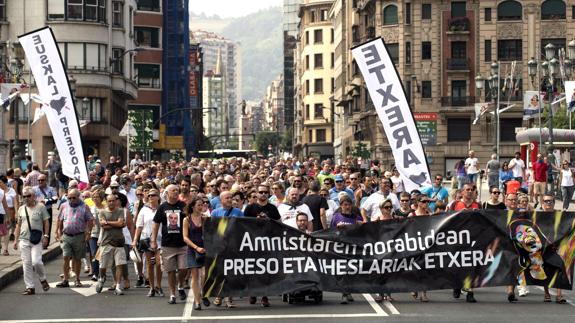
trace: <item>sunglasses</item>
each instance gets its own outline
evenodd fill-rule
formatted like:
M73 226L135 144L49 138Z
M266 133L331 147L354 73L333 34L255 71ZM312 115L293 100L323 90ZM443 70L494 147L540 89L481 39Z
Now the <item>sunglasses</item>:
M24 198L28 198L32 196L33 195L23 195Z
M420 201L418 202L420 203L429 203L429 200L422 200Z
M400 200L400 202L410 202L410 200Z
M543 202L547 204L552 204L555 202L552 200L544 200Z
M499 191L494 191L490 193L497 195L500 195L502 193Z
M382 208L388 210L392 208L392 206L385 206Z
M262 194L269 194L269 192L267 191L260 191L257 193Z
M148 194L148 197L158 197L158 195L156 194Z

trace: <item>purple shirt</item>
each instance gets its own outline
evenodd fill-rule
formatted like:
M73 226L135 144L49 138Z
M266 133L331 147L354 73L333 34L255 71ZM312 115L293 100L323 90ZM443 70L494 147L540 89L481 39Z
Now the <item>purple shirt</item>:
M82 202L74 208L68 203L63 204L59 214L58 219L63 222L63 233L67 235L76 235L85 232L86 228L86 224L93 219L93 217L87 205Z
M340 212L338 212L333 215L330 225L330 227L336 227L339 223L343 223L347 225L351 225L355 224L359 221L363 221L363 218L360 216L355 217L351 216L353 215L345 216Z

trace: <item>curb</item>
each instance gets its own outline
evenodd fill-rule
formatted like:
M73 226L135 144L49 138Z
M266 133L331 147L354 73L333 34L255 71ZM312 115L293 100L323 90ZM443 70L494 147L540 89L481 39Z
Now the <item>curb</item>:
M21 259L9 267L5 268L0 271L0 290L4 289L5 287L21 278L23 275L23 269ZM58 257L62 252L62 250L59 243L50 245L48 249L43 251L42 259L44 263L46 263Z

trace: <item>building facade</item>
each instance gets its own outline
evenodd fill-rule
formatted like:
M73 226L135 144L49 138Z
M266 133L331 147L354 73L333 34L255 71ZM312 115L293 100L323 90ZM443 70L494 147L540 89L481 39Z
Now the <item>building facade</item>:
M266 89L266 94L262 102L265 122L263 126L265 131L271 131L281 133L285 133L286 129L284 118L284 83L283 74L280 74L276 79L272 81Z
M299 19L298 15L299 11L299 6L302 0L284 0L283 5L283 51L284 55L283 59L284 95L284 122L286 129L286 135L293 137L295 137L294 128L295 109L294 106L295 87L294 74L294 56L297 43Z
M493 101L494 97L487 80L493 62L498 61L501 86L500 99L501 105L516 104L500 115L500 158L507 159L520 149L515 139L515 129L534 125L522 120L523 90L536 90L540 86L538 78L530 79L527 68L527 61L534 57L541 67L543 48L549 42L562 49L574 37L575 17L575 1L427 1L337 0L331 8L330 17L335 30L335 84L334 99L342 118L336 119L335 129L341 129L334 141L344 156L351 154L358 142L368 144L372 159L378 159L389 168L393 163L393 158L380 122L359 71L352 59L349 48L377 37L383 38L401 79L423 141L431 171L445 173L452 170L455 162L466 157L469 149L474 149L481 163L487 162L495 150L497 126L495 118L489 113L474 124L476 103ZM481 91L476 88L475 79L478 74L486 79ZM515 81L512 86L502 87L512 74Z
M320 158L330 158L334 156L333 140L334 110L333 98L334 70L334 32L332 24L327 15L334 1L305 0L300 6L299 15L300 20L298 40L295 57L296 61L296 98L295 102L297 111L296 117L294 151L299 156L312 156Z
M2 1L3 20L0 24L0 51L3 62L4 81L10 80L32 84L31 93L37 93L23 50L17 40L17 36L49 25L54 33L75 94L77 114L80 120L84 151L86 155L96 155L105 162L110 155L126 157L126 140L118 135L127 118L127 102L137 98L137 84L134 80L133 59L135 46L133 24L134 14L137 5L135 0L116 1L112 0L100 1L96 4L85 2L73 3L69 1L28 0L24 1ZM28 126L28 122L32 117L36 104L26 105L19 99L12 103L10 111L4 113L5 138L13 147L17 122L20 144L23 148L27 140L32 144L28 152L37 163L43 166L47 159L48 152L56 149L46 118L41 119L32 126ZM8 153L1 158L10 158Z

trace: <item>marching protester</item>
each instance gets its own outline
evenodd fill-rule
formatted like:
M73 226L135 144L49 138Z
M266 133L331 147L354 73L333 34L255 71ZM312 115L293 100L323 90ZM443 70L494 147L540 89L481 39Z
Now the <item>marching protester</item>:
M326 212L329 208L326 198L320 195L320 187L319 182L314 180L310 186L308 195L303 198L302 202L308 206L314 218L313 225L313 231L316 231L328 228L328 225L326 216Z
M541 210L545 212L555 212L554 204L555 206L555 196L549 193L545 193L542 197ZM563 297L561 289L557 288L556 291L556 303L563 304L567 303L566 299ZM549 293L549 287L546 285L544 285L544 302L551 302L551 296Z
M8 184L8 178L2 174L0 177L0 208L4 208L4 213L0 212L0 218L4 214L2 221L0 221L0 250L3 250L2 255L9 256L9 252L8 250L10 238L10 231L14 228L16 221L16 210L18 210L20 205L18 195L15 189Z
M394 210L399 208L400 204L398 200L396 195L391 191L392 185L392 181L383 177L380 181L380 190L373 193L368 198L364 203L361 209L361 212L364 219L368 219L375 220L379 215L379 205L382 201L386 199L391 199Z
M506 208L505 203L500 200L501 191L498 185L493 185L489 187L490 199L482 203L482 209L495 209L502 210Z
M281 222L296 229L296 216L298 212L302 212L308 214L308 230L313 232L313 216L308 206L305 204L299 201L299 192L297 188L292 188L288 190L287 201L283 203L278 207L278 211L281 217Z
M29 186L25 186L22 190L23 196L23 205L18 209L17 220L15 231L15 238L13 246L14 250L20 249L21 258L23 266L24 280L26 288L21 295L35 295L36 283L35 275L39 278L43 291L48 291L50 287L46 279L46 273L44 265L42 261L42 246L48 244L48 237L46 233L49 229L49 216L44 205L36 201L36 197L33 188Z
M429 202L429 198L425 195L422 194L417 197L417 206L409 217L413 217L430 216L431 214L428 206ZM418 299L422 302L429 302L426 291L411 292L411 294L414 299Z
M570 167L569 162L563 160L559 175L559 187L561 187L561 191L563 200L562 210L567 211L572 200L573 194L575 191L575 173Z

